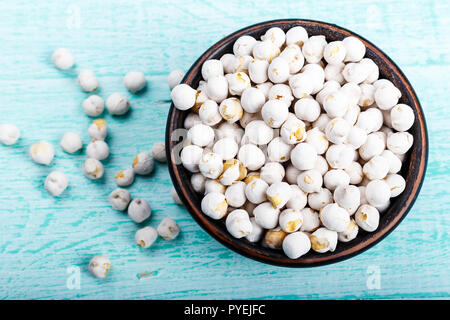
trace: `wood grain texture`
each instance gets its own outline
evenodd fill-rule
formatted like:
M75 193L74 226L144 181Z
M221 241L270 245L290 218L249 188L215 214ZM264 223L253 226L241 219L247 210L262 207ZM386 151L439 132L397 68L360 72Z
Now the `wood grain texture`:
M449 246L450 198L448 191L450 159L448 92L447 76L450 71L450 7L447 1L361 1L317 2L312 6L305 1L248 1L228 1L222 4L217 1L52 1L38 5L29 1L0 2L0 28L3 42L0 51L0 122L13 122L22 129L22 138L17 146L0 148L0 299L200 299L395 298L450 298ZM208 47L227 34L253 23L277 18L301 18L321 20L334 23L359 33L385 51L402 69L415 89L426 115L430 140L429 164L426 178L420 195L412 210L396 230L372 249L347 261L319 268L295 270L266 265L246 259L220 245L202 230L183 208L173 203L170 194L171 182L165 165L158 164L152 177L139 177L130 189L133 196L148 199L153 209L152 219L147 223L155 228L166 215L175 218L183 231L177 240L169 242L159 239L151 250L142 250L134 245L134 233L139 227L124 214L111 210L106 197L115 187L113 176L116 171L131 165L132 158L138 151L149 150L154 142L163 140L169 95L166 79L168 72L175 68L187 69ZM116 91L125 93L132 103L132 112L125 117L115 118L105 114L110 130L111 158L105 162L107 176L99 182L88 181L80 172L84 153L73 156L65 154L57 145L62 134L69 129L79 132L87 144L87 128L91 120L83 114L80 104L87 95L79 90L75 80L77 72L84 68L91 68L99 78L102 97ZM56 156L52 167L37 166L27 156L27 148L37 140L47 140L55 144ZM43 188L43 180L50 171L58 169L67 172L71 185L62 198L51 198ZM142 94L132 96L122 86L122 76L129 70L142 70L148 75L149 89ZM87 272L87 263L93 254L106 254L112 260L112 270L106 280L93 279ZM57 71L48 58L55 47L68 47L76 57L76 69L69 72ZM81 289L69 290L66 285L69 266L81 267ZM367 286L368 270L379 267L381 274L381 289L371 289ZM138 275L150 272L149 276L139 279Z

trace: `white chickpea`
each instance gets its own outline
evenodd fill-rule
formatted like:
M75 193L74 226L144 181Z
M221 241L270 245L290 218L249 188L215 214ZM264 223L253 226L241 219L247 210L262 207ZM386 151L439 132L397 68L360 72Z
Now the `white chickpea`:
M263 179L257 178L253 178L245 187L245 195L248 200L249 201L254 204L259 204L265 201L267 201L266 194L267 188L270 186Z
M295 104L294 106L295 114L300 120L302 120L310 122L314 122L319 117L320 113L320 107L319 103L315 100L311 98L306 97L306 98L299 99Z
M312 36L305 41L302 47L302 52L307 62L311 64L318 63L319 63L322 58L323 58L324 50L327 44L326 39L325 41L325 36L321 35L317 35L319 36Z
M90 92L94 91L98 89L98 81L94 73L90 70L81 70L78 76L77 80L80 87L83 91Z
M196 97L197 91L186 84L179 84L173 88L171 92L171 98L175 107L180 110L187 110L193 107L196 101ZM107 108L108 106L108 101L107 103Z
M360 205L367 204L368 204L368 202L366 198L366 187L364 186L358 186L358 188L360 191Z
M226 215L227 211L228 205L226 201L225 195L221 193L212 191L206 194L204 198L202 199L201 204L202 212L206 215L213 219L218 220L222 218Z
M349 185L350 181L350 177L349 176L344 170L340 169L333 169L329 171L324 175L323 180L325 187L331 191L333 191L339 186L345 186Z
M269 160L275 162L285 162L289 160L290 158L290 153L292 149L292 145L288 144L285 143L281 137L276 137L268 144L267 151Z
M224 138L217 141L216 141L213 147L213 152L220 155L223 159L224 160L230 160L234 158L237 154L239 148L238 145L233 138Z
M202 124L197 124L187 131L187 139L192 143L195 145L202 147L209 145L210 143L214 141L215 134L213 129L209 126Z
M329 117L333 118L342 117L344 116L348 108L348 103L346 95L340 91L330 92L324 99L323 102L323 106Z
M338 240L341 242L348 242L356 238L357 235L359 230L358 226L354 220L355 219L350 219L350 221L347 227L343 232L339 232L338 235Z
M66 70L72 67L73 66L75 61L73 56L69 50L65 48L57 48L52 54L51 59L53 63L58 69L62 70Z
M308 204L310 208L316 210L320 210L325 206L333 202L333 198L332 194L329 189L323 188L319 188L318 192L310 193L308 195Z
M313 85L313 89L312 94L315 94L322 90L324 84L325 78L325 73L323 67L318 63L314 63L312 64L307 64L303 67L301 71L303 74L307 74L312 80Z
M141 91L146 85L146 80L145 76L142 72L134 71L129 71L125 76L123 80L125 86L130 92L135 93Z
M136 231L135 236L135 241L138 246L142 248L148 248L153 245L153 244L156 240L158 236L158 234L157 230L152 227L148 226L147 226Z
M152 153L153 158L159 162L163 162L161 163L167 162L166 152L165 143L161 141L162 142L156 142L153 146L151 151Z
M323 225L330 230L338 232L343 232L346 228L350 221L350 218L348 212L337 204L333 203L334 204L329 204L323 207L320 212L320 218Z
M41 141L32 145L29 150L29 153L33 161L39 164L48 165L51 163L54 157L54 150L53 146L49 143L45 141Z
M366 66L360 63L347 63L342 72L342 74L345 80L346 81L350 83L360 84L361 83L368 77L368 73L369 71L366 67Z
M336 64L329 64L324 68L325 80L330 81L335 81L339 83L340 84L344 84L345 80L342 74L343 68L344 70L345 64L343 63L338 63ZM335 91L333 90L332 90L328 92Z
M143 222L151 216L151 208L149 204L146 200L138 198L136 198L131 201L128 207L128 214L129 216L134 222L139 223Z
M233 211L229 213L226 219L226 227L228 231L233 237L238 238L242 238L247 236L251 234L253 227L248 214L245 210L239 209Z
M262 150L255 145L253 144L244 144L240 149L238 153L238 159L242 162L244 166L250 170L257 170L263 166L265 164L266 158Z
M263 235L264 231L264 229L257 224L254 217L251 217L250 220L252 226L252 230L251 233L244 237L248 240L248 241L253 243L258 242L260 241Z
M335 190L333 196L334 200L339 206L347 211L350 216L357 210L360 205L360 191L358 187L353 185L348 185L346 186L338 186Z
M244 166L243 163L238 160L234 159L230 160L228 160L224 162L223 167L223 171L219 178L220 183L226 186L230 186L233 182L244 179L247 174L247 171Z
M278 58L273 59L268 68L268 76L271 82L276 83L283 83L287 81L289 76L290 76L290 68L287 60L284 59L280 57L276 57Z
M56 197L61 195L66 189L68 185L68 179L66 175L62 172L58 171L53 171L46 177L44 185L46 190L51 194L51 195Z
M83 101L82 106L84 112L88 115L92 117L96 117L103 113L105 104L103 99L97 95L91 95Z
M257 59L266 60L270 62L276 57L280 54L280 50L278 46L275 45L272 41L268 40L269 41L257 41L253 48L252 53L253 53L253 57Z
M244 129L241 128L235 123L224 122L220 124L215 132L217 137L217 140L225 138L233 138L238 145L241 141L244 134Z
M295 74L299 72L304 65L305 60L300 47L294 44L288 46L280 53L279 57L287 61L289 68L290 74Z
M297 73L299 74L292 75L289 79L289 85L291 89L294 96L299 99L302 98L306 97L311 94L314 90L314 86L312 77L310 74L304 73Z
M323 84L323 88L316 94L316 101L318 101L322 106L324 98L330 93L338 91L341 89L341 85L338 81L334 80L328 80Z
M320 172L322 176L329 170L329 166L327 161L326 160L323 156L318 155L315 162L314 169L315 169Z
M232 71L231 73L242 72L248 75L249 71L248 72L250 62L253 60L253 57L249 55L245 55L243 56L239 56L235 58L233 66Z
M60 141L60 145L63 150L68 153L72 154L78 151L82 148L82 141L80 137L77 133L73 132L66 132L63 136Z
M307 207L303 209L302 208L301 212L303 219L302 226L301 224L300 231L305 232L312 232L316 230L320 225L321 224L319 216L319 214L315 211L310 208Z
M369 204L376 207L381 206L389 201L390 195L391 195L391 191L389 186L385 181L381 180L371 180L367 185L365 195L366 193L366 198Z
M117 185L122 187L126 187L131 185L134 181L135 175L134 171L131 169L124 169L126 170L122 170L118 171L114 177L114 179Z
M356 123L358 118L361 111L361 109L358 105L354 104L353 105L349 105L349 106L346 112L343 117L343 119L347 121L351 126L354 126Z
M287 105L283 102L279 100L269 100L262 106L261 113L262 117L267 124L268 125L273 128L279 128L286 120L288 116L289 110Z
M361 164L355 161L353 161L343 170L349 175L350 179L350 184L358 185L363 179L363 170Z
M368 72L368 76L364 81L364 83L372 84L373 83L379 78L379 68L373 60L369 58L364 58L359 62L367 68Z
M248 68L249 76L250 78L254 83L261 84L266 82L268 78L268 73L269 63L267 60L261 59L254 59L249 63Z
M355 215L355 220L359 227L368 232L372 232L376 230L378 228L380 215L379 216L379 211L374 207L370 205L365 204L360 206Z
M322 227L313 232L310 236L311 246L312 249L317 252L322 253L329 251L333 252L335 250L337 243L337 236L338 238L337 232Z
M211 126L213 126L217 124L222 120L222 116L219 112L219 108L216 102L212 100L206 100L206 101L202 103L198 111L199 117L202 122L206 125Z
M290 209L294 209L301 210L306 206L307 202L307 194L301 190L297 184L292 184L291 186L290 184L291 190L291 196L290 200L286 203L286 208Z
M191 184L195 192L200 193L204 193L205 191L205 184L207 179L200 173L196 173L192 175L190 179ZM213 181L215 180L210 180Z
M314 128L318 128L320 131L325 132L326 127L331 120L331 119L326 113L322 113L314 123L313 121L313 126Z
M243 115L243 109L241 105L240 100L236 98L228 98L224 100L220 103L219 110L221 117L230 123L233 123L241 119Z
M105 120L100 118L99 119L95 119L89 127L88 129L88 133L91 138L97 140L105 140L106 136L107 136L108 128Z
M410 133L406 132L398 132L393 134L387 138L387 148L395 154L398 155L402 155L404 154L412 147L413 143L413 137Z
M235 56L238 56L251 55L253 48L257 41L254 37L246 35L239 37L235 42L233 46L233 52Z
M348 82L341 87L340 91L346 95L349 106L356 105L359 101L359 99L361 95L361 90L360 86L356 83L352 82Z
M414 122L415 118L414 113L411 107L407 105L403 104L398 104L392 108L390 112L390 116L392 128L398 131L406 131L411 128Z
M405 180L401 175L397 174L389 174L385 179L386 183L389 185L391 193L391 198L396 197L402 193L405 189L406 185L406 181Z
M291 233L299 230L301 226L303 221L303 217L301 211L297 209L285 209L280 213L279 218L279 224L281 228L284 232Z
M366 177L371 180L383 179L388 174L389 170L389 163L387 159L379 155L375 155L377 156L372 157L369 161L364 164L363 168L363 172Z
M228 81L226 77L224 76L215 76L208 79L206 87L206 94L210 99L216 101L214 102L220 103L225 99L227 98L228 94ZM190 108L191 107L187 107L185 110ZM195 92L194 94L194 100L195 98Z
M285 175L285 170L284 168L280 163L276 162L268 162L261 168L260 173L260 175L261 179L268 183L270 185L282 181Z
M20 131L15 125L7 123L3 123L5 124L0 124L0 143L4 144L5 145L12 145L16 143L20 137Z
M154 163L153 159L149 153L147 152L141 152L137 154L133 160L132 167L135 173L141 175L147 175L151 173L153 171L154 167Z
M100 255L96 255L90 260L88 270L89 268L89 271L94 277L99 278L105 278L111 266L111 262L110 261L106 256Z
M398 173L401 169L402 165L402 162L399 157L389 150L384 150L381 154L381 156L385 158L388 162L389 166L389 173L394 174L394 173Z
M205 195L212 192L215 192L223 194L225 193L226 187L219 182L218 180L206 179L204 187L204 193ZM202 177L204 176L200 174Z
M298 177L297 180L297 184L299 185L300 189L304 191L305 193L309 193L318 192L321 188L323 181L322 175L321 174L318 170L312 169L311 170L307 170L302 172Z
M266 191L267 198L275 209L280 209L285 206L288 201L290 200L292 193L290 186L290 185L284 182L276 182L268 187Z
M281 127L280 132L281 137L285 143L292 145L299 143L304 141L307 136L305 132L306 131L304 122L296 118L292 118L286 120Z
M202 123L201 119L200 119L198 114L194 113L190 113L186 116L183 126L184 124L184 128L188 130L197 124Z
M295 147L291 152L291 162L297 169L302 170L308 170L314 168L317 157L317 153L315 147L310 144L302 142Z
M343 41L335 41L327 44L324 50L324 59L330 64L336 64L341 63L343 62L347 52L346 53L346 48Z
M365 46L362 41L355 37L351 36L344 38L343 43L344 44L346 51L346 55L344 61L347 62L356 62L361 61L365 54L366 50Z
M198 165L202 156L203 152L202 148L195 145L188 145L183 148L181 152L180 157L181 162L186 169L194 173L199 171Z
M176 86L181 83L181 82L185 75L184 71L177 69L172 71L171 71L169 75L168 76L168 84L171 91L175 86Z
M90 159L90 158L86 160L85 161L83 165L83 171L86 176L91 179L98 179L102 177L104 173L104 167L100 161L96 159Z
M338 169L344 169L348 167L352 163L354 154L354 150L352 146L348 144L339 144L337 145L331 145L328 149L326 153L326 159L329 164L331 168Z
M87 154L89 158L97 159L98 160L102 160L106 159L109 155L110 153L109 146L102 140L97 140L93 139L88 145L86 149L86 154Z
M304 43L308 38L308 35L306 29L300 26L295 26L287 31L286 34L286 45L290 45L294 44L300 46L298 47L302 47Z
M328 140L333 143L337 144L341 144L345 142L349 133L351 129L351 127L348 123L348 122L341 118L335 118L328 122L328 123L325 129L325 133Z
M116 92L112 94L107 98L106 103L106 107L111 115L123 115L128 112L130 108L130 104L127 98L125 97L121 94Z
M131 196L129 191L124 189L118 188L116 189L110 193L109 197L109 201L112 207L116 210L122 211L126 210L131 200Z
M180 229L179 225L176 222L176 221L170 218L164 218L159 225L157 229L158 235L162 237L165 240L170 241L174 239L179 235Z
M256 113L260 111L265 102L265 97L262 91L261 90L254 87L251 87L244 90L241 97L241 103L242 107L246 112L251 113Z
M299 258L308 252L311 248L311 243L309 238L307 234L303 232L295 232L286 236L283 241L282 247L285 254L291 259L295 259Z
M285 177L287 182L291 184L296 184L297 182L297 178L301 171L291 164L290 164L286 167L285 172Z
M261 36L261 40L266 41L270 41L275 45L280 48L285 42L286 36L284 32L281 28L277 27L273 27L269 29L268 29L265 34Z
M381 110L389 110L397 104L401 96L401 91L394 86L395 85L387 84L388 83L380 85L376 88L374 95L374 98L377 105Z
M361 89L361 94L359 99L358 104L363 107L367 107L371 105L375 102L374 98L375 88L374 86L370 84L363 83L359 85Z
M223 76L224 74L223 66L221 61L216 59L210 59L206 61L205 61L202 66L201 73L204 80L207 81L211 77L219 76Z
M356 125L357 126L363 129L368 133L374 132L379 130L382 127L383 123L383 115L379 109L377 108L371 108L361 113L360 113L358 117L358 119Z
M223 161L222 157L218 154L212 152L208 152L203 154L199 162L199 169L202 174L207 178L213 179L217 179L221 174L223 170Z
M255 120L263 120L260 112L254 113L249 113L244 111L242 118L239 121L240 126L245 129L247 125L251 122Z
M356 126L353 126L350 130L347 136L346 142L352 146L355 150L360 148L364 143L366 143L368 135L366 131L363 129Z
M366 161L370 160L373 157L382 153L386 146L385 142L384 142L383 138L375 133L372 133L367 136L366 142L359 148L359 154L362 159Z
M261 227L265 229L270 229L274 228L278 225L279 211L278 209L274 208L270 202L263 202L256 207L253 212L255 218L255 222Z
M276 100L283 101L289 107L294 99L291 89L288 85L284 84L277 84L272 86L269 90L268 95L268 100Z
M250 79L246 73L242 72L237 72L232 74L228 74L225 76L228 82L228 88L231 95L238 95L240 96L244 90L251 87L251 84Z

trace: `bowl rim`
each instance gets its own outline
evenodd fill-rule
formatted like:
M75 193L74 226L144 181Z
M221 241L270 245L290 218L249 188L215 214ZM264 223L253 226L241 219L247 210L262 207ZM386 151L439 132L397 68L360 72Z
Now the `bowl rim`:
M322 257L309 259L315 261L302 261L302 258L296 259L280 259L262 255L255 251L251 252L244 250L238 239L231 239L231 235L222 235L208 222L208 218L197 209L185 189L180 186L187 182L182 180L172 152L175 142L171 140L171 133L175 128L173 119L178 110L171 104L167 120L165 142L167 147L166 152L169 171L174 187L189 213L200 226L211 236L220 243L235 252L246 257L263 263L285 267L315 267L339 262L348 259L373 247L390 234L406 216L417 199L424 180L427 166L429 146L428 135L424 112L412 85L402 71L392 59L375 45L360 35L345 28L329 23L316 20L304 19L278 19L258 23L245 27L226 36L211 46L195 61L180 83L190 83L203 64L216 50L250 31L277 26L281 24L292 24L314 26L325 28L338 32L347 36L353 36L358 38L378 56L384 59L394 71L408 91L413 101L419 123L419 130L422 137L421 142L420 155L417 156L418 170L411 192L406 200L404 205L394 216L392 220L385 227L374 232L373 236L350 247L340 252Z

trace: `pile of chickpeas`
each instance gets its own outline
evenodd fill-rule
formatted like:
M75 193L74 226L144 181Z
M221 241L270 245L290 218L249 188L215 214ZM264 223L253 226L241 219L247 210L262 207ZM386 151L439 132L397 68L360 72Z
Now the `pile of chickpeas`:
M106 106L109 113L114 116L126 114L130 108L130 101L122 94L117 92L110 95L105 101L98 95L92 94L83 101L81 106L86 115L95 118L87 130L91 140L85 149L87 157L82 166L82 170L86 177L93 180L101 179L104 175L105 169L101 161L109 157L110 149L105 140L107 138L108 128L106 121L98 117L102 115ZM116 173L114 179L119 188L115 189L109 196L109 200L113 209L121 211L127 210L129 217L137 223L142 223L150 218L152 209L146 199L136 198L132 200L130 192L124 188L133 184L136 175L150 175L154 169L154 159L160 162L166 162L165 142L158 142L153 145L151 153L144 151L137 154L134 158L130 167ZM172 219L166 216L156 229L150 226L143 227L135 232L135 243L142 248L149 248L159 236L168 241L175 239L180 231L179 225ZM35 163L50 166L56 154L53 145L46 141L41 141L32 145L29 149L29 155ZM66 174L60 171L52 171L45 180L44 185L50 195L57 197L63 194L69 184L69 180ZM69 154L81 153L84 144L79 134L75 132L65 132L60 141L60 146L63 151ZM70 51L64 48L59 48L53 52L51 58L54 65L61 70L67 70L74 66L75 60ZM89 263L89 270L94 277L105 278L111 266L109 259L103 255L95 255ZM123 81L126 88L132 93L140 91L146 87L146 80L143 72L131 71L124 76ZM20 139L20 130L12 123L0 124L0 143L7 145L14 145ZM77 81L82 91L92 93L98 89L99 83L94 73L90 70L81 70L78 75ZM180 82L184 75L183 71L177 70L169 75L168 83L171 89ZM172 190L172 198L178 204L182 204L173 187Z
M399 174L406 154L413 144L413 137L408 131L416 120L411 106L399 103L401 92L388 79L379 79L379 68L373 60L365 58L366 48L362 41L352 35L340 41L328 42L324 35L309 36L303 27L297 25L286 32L277 27L271 28L259 39L246 35L237 39L233 46L233 53L227 53L220 58L207 60L201 68L202 79L196 89L184 83L175 86L170 94L176 109L188 111L183 125L188 131L180 156L181 163L191 174L191 183L194 190L202 195L201 208L204 214L213 219L223 219L229 233L234 237L275 249L282 249L289 258L297 259L311 250L322 253L335 251L338 241L347 242L355 239L359 231L374 232L378 228L380 216L390 205L391 199L402 193L405 187L405 179Z

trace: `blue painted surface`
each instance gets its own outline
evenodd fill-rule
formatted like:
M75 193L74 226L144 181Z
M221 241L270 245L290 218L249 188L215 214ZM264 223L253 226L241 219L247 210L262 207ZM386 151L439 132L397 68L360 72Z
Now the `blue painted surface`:
M0 30L2 42L0 50L0 122L13 122L23 131L20 143L12 147L0 146L0 298L7 299L173 299L190 298L197 299L240 298L244 299L351 298L450 298L449 248L450 204L449 190L450 142L447 77L450 72L450 9L448 1L335 1L331 2L291 1L214 1L52 1L39 3L28 1L0 1ZM142 250L134 245L134 233L138 227L125 214L112 211L106 197L115 187L113 176L117 170L130 166L136 152L150 149L154 142L163 140L169 95L166 78L169 71L176 68L187 69L204 50L227 34L251 24L277 18L305 18L331 22L357 32L377 45L395 60L412 83L422 103L428 124L430 140L429 166L422 191L413 209L397 229L373 249L344 262L313 269L287 269L254 262L228 250L207 235L182 208L173 203L170 194L171 183L166 166L159 164L151 177L139 177L130 190L134 197L143 197L151 203L153 215L149 225L156 227L164 217L171 216L179 222L183 233L176 241L169 242L159 239L151 250ZM81 102L88 95L80 91L76 83L76 73L83 68L92 69L99 78L101 97L116 91L125 93L132 103L132 112L122 119L104 115L110 129L111 158L106 161L106 177L99 182L88 181L81 173L83 153L73 156L63 153L57 143L66 130L78 131L88 143L87 128L91 120L81 111ZM27 156L27 148L37 140L47 140L55 145L56 156L52 167L37 166ZM62 198L51 198L43 188L43 180L50 171L56 169L67 172L71 185ZM122 76L129 70L143 70L148 76L149 88L145 93L133 96L122 85ZM68 72L56 71L48 58L56 47L68 47L76 57L76 68ZM101 252L112 260L112 269L106 280L93 279L88 273L87 264L91 256ZM80 268L80 288L71 289L70 281L76 274L76 267ZM371 280L380 273L380 288L373 287Z

